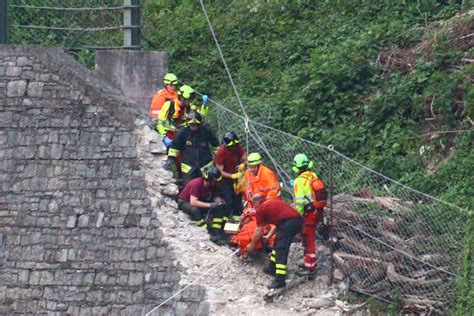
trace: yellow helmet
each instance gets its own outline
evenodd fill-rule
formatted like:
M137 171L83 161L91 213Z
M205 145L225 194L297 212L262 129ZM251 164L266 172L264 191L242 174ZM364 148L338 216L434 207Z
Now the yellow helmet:
M262 163L262 159L260 154L258 153L250 153L247 159L248 163L248 165L258 165Z
M164 80L163 81L165 85L178 85L178 79L176 75L172 73L168 73L164 76Z
M194 89L187 85L183 85L180 89L179 88L178 95L182 96L185 99L190 99L194 98L195 93Z

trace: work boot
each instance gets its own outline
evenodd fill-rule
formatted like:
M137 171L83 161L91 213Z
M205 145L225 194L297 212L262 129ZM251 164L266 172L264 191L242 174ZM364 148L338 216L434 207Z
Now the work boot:
M286 287L286 283L284 278L278 278L277 276L267 288L270 289L276 289Z
M268 267L264 267L263 270L264 273L270 276L275 276L275 267L267 266Z
M213 243L220 244L220 234L218 230L214 228L210 229L209 228L210 239Z
M222 230L221 229L219 233L220 235L220 239L224 244L228 244L229 242L229 236Z
M316 273L316 270L302 269L300 269L296 271L295 274L300 277L314 277Z

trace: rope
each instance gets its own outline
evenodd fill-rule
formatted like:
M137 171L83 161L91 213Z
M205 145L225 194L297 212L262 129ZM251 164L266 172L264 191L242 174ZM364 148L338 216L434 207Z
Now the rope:
M205 272L199 276L190 283L178 291L170 297L151 310L144 315L147 316L151 315L154 311L158 309L169 301L174 298L189 287L194 284L203 277L210 273L212 271L216 269L217 267L222 266L222 264L226 262L240 250L238 249L233 252L227 256L226 256L224 260L217 263Z
M417 190L413 188L399 182L372 169L350 158L334 149L334 147L330 148L329 147L300 137L286 132L252 120L253 119L248 118L248 122L252 125L257 125L275 132L280 133L287 136L305 143L330 151L332 151L345 160L349 161L368 171L400 186L408 190L434 200L436 201L455 208L459 210L466 210L463 208L458 206ZM240 118L245 121L245 117L225 107L221 104L213 100L209 99L218 107L222 110L227 112Z
M216 45L223 63L227 73L233 89L238 101L241 108L243 112L245 117L249 117L248 116L243 105L238 92L235 84L226 62L223 55L222 50L217 39L216 35L209 18L205 7L202 0L200 0L200 2L203 12L205 16L211 32Z
M346 160L347 160L370 172L382 177L385 179L395 183L405 188L406 189L418 194L420 194L431 199L436 200L436 201L444 204L458 209L459 210L463 210L465 209L458 206L440 199L412 188L401 183L378 172L348 157L334 149L332 149L332 151Z

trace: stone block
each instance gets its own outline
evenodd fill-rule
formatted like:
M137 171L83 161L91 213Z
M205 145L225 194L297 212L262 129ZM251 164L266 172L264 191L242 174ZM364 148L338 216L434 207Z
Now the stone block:
M98 216L97 217L96 226L97 228L101 227L104 216L104 212L99 212Z
M30 82L28 86L28 96L31 97L35 98L39 98L43 96L43 90L44 84L43 82L33 81L34 82Z
M68 257L68 250L66 249L62 249L59 251L59 255L58 260L60 262L66 262Z
M78 221L77 226L80 227L87 227L89 224L89 215L85 214L81 214L83 215L80 215Z
M78 219L76 215L72 215L68 217L67 224L67 228L75 228L77 224L77 219Z
M0 115L0 127L10 127L13 116L13 113L11 112L2 112L2 115Z
M31 66L32 64L32 63L29 58L24 56L21 56L17 58L16 62L17 66Z
M20 67L12 66L8 66L10 67L6 67L6 76L9 77L18 77L20 76L22 72L22 68Z
M23 79L34 80L36 76L35 72L30 70L26 70L22 72L21 77Z
M27 84L26 80L17 80L15 81L9 81L7 85L7 97L20 97L24 96L27 89Z

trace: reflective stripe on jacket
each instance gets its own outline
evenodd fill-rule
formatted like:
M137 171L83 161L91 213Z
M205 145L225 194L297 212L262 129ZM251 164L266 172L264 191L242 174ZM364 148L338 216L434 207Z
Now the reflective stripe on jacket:
M177 132L168 153L169 156L177 157L177 155L182 151L181 170L185 173L189 173L192 168L201 168L213 159L211 151L211 148L219 146L219 141L207 125L201 125L195 133L188 127L181 127Z
M309 171L305 171L296 178L294 182L294 199L295 207L299 214L304 214L304 205L313 201L311 185L311 181L318 178L315 173Z
M278 198L280 195L280 185L276 175L271 169L261 164L256 176L250 170L246 170L242 181L244 188L244 192L246 195L246 199L251 203L252 196L258 193L262 195L268 199L274 198Z

